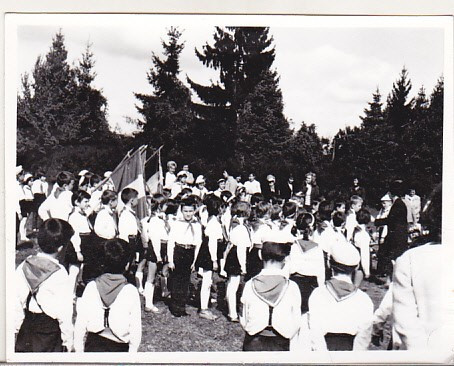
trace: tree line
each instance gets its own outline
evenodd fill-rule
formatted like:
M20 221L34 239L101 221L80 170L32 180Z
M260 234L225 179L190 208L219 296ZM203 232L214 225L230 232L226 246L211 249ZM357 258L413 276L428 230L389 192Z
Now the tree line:
M32 171L42 170L50 176L63 169L78 171L85 168L100 173L113 168L131 148L147 143L152 149L163 145L163 161L174 160L180 164L189 163L192 171L210 177L220 177L224 169L245 176L253 171L260 179L271 173L284 180L291 173L298 183L309 170L317 173L318 182L327 197L345 196L353 177L358 177L370 193L369 197L375 201L386 192L388 180L399 178L410 181L421 194L427 194L432 186L441 180L442 161L443 81L441 77L429 96L422 86L416 98L409 99L409 93L412 87L407 71L404 67L383 105L378 87L364 111L361 126L339 131L331 141L318 135L314 124L302 123L297 130L292 130L283 112L284 101L279 86L279 74L273 67L276 52L273 38L267 27L215 27L212 41L195 50L195 55L204 67L215 69L219 76L218 80L204 86L189 75L182 81L179 58L185 46L180 29L171 27L162 43L162 53L153 52L150 68L146 76L152 90L151 94L135 93L139 117L135 122L139 131L132 136L125 136L111 131L107 122L108 102L101 90L93 87L95 59L89 44L76 65L69 65L62 31L56 33L46 57L38 57L32 72L32 79L26 72L22 77L22 86L17 98L17 162Z

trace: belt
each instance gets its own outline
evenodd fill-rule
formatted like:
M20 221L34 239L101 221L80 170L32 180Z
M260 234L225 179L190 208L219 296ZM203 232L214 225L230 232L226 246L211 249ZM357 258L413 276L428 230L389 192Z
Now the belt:
M181 247L185 249L194 249L195 247L195 245L191 244L185 244L175 243L175 245Z

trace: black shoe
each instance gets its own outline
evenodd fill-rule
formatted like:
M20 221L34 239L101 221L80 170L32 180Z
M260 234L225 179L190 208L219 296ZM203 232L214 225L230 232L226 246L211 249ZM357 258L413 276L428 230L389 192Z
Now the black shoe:
M171 314L176 317L181 317L188 316L191 315L186 312L187 311L182 310L170 310Z

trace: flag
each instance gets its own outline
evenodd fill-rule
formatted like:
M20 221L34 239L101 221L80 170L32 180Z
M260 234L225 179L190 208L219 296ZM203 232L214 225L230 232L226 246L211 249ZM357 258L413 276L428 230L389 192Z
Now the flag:
M119 195L117 211L118 209L119 213L124 205L121 199L121 191L125 188L134 188L138 193L138 204L135 210L138 218L141 219L147 215L145 189L144 173L146 157L146 146L142 146L128 157L128 155L115 169L111 175L111 179Z
M146 182L148 190L149 190L150 194L162 193L163 183L163 173L161 161L161 157L160 150L161 152L161 147L147 160L146 169L147 176L150 176Z

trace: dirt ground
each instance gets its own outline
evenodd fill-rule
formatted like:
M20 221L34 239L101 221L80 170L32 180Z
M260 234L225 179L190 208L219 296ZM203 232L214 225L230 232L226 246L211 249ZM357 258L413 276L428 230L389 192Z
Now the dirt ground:
M172 316L165 302L159 298L159 290L155 291L156 295L156 306L160 309L160 313L150 313L142 312L142 341L139 351L144 352L152 352L159 351L163 352L182 351L202 352L207 351L241 351L244 333L239 323L229 323L223 313L225 306L223 296L219 295L219 301L214 300L211 304L211 309L213 313L219 316L217 320L209 321L198 317L198 291L201 279L193 272L192 280L190 305L186 307L190 316L178 318ZM372 298L376 310L386 291L385 287L369 281L363 281L361 288ZM33 241L29 245L23 247L16 251L16 267L28 256L37 252L37 244ZM370 346L370 350L385 350L389 341L390 333L389 325L385 329L385 337L381 347ZM225 280L219 279L213 290L213 297L225 291ZM144 300L142 296L142 308L144 305Z

